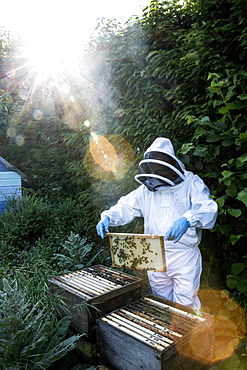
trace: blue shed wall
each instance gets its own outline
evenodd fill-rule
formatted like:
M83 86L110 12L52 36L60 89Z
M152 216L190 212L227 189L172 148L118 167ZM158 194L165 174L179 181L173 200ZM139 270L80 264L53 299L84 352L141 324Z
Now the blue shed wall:
M21 176L15 172L8 169L0 162L0 212L3 212L6 204L7 197L10 197L14 195L20 195L22 194L21 187L22 185Z

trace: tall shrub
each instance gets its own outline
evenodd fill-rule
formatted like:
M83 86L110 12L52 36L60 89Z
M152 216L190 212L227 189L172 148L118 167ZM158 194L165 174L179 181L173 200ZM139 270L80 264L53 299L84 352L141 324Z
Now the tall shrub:
M246 242L247 230L246 215L247 195L246 179L247 165L247 127L246 120L247 96L246 89L247 71L241 71L231 70L224 78L214 73L209 75L210 85L208 89L208 98L216 113L213 118L206 116L199 118L192 116L188 118L188 125L193 126L194 134L190 142L183 145L182 152L185 160L201 174L211 186L212 194L219 206L219 213L215 231L215 252L220 256L223 268L227 277L227 284L229 288L234 290L244 297L247 291L247 266L246 262L247 252Z

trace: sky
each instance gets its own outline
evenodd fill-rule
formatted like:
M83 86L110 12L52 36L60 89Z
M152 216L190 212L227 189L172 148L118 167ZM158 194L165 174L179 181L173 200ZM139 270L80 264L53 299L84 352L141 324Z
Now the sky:
M82 38L94 30L96 19L100 17L111 18L115 18L121 21L126 21L133 15L141 15L142 9L150 4L150 0L127 0L123 1L115 0L92 0L45 0L41 1L35 0L6 0L1 5L0 24L5 26L14 33L18 33L27 39L31 39L37 37L52 37L57 38L62 37L66 39L70 37L75 38Z
M0 26L4 26L8 30L15 36L20 36L28 46L27 50L28 56L37 67L45 68L56 67L57 59L64 60L69 59L70 63L76 62L78 58L77 51L81 49L82 45L87 43L96 26L98 18L115 19L123 23L127 21L131 16L141 16L143 7L144 8L150 4L150 0L127 0L123 1L115 0L42 0L6 0L1 4L0 21Z

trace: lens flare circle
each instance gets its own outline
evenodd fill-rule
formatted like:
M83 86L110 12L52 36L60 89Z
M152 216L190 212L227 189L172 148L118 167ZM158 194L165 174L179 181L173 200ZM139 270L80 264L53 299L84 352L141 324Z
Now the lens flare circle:
M97 135L94 133L91 134L90 143L90 151L95 161L104 171L108 172L113 172L117 170L119 163L119 159L115 149L113 145L103 136Z
M134 153L130 144L124 139L119 135L108 135L102 136L92 132L88 149L84 157L84 165L90 176L107 183L124 178L130 167L134 161Z
M192 331L190 334L188 346L178 345L177 349L179 353L187 357L196 358L200 363L207 364L213 363L224 360L231 357L238 346L246 331L245 326L244 313L242 308L231 298L225 295L224 291L210 290L199 290L199 296L202 303L201 313L213 315L214 323L213 329L209 335L210 340L209 347L211 347L211 355L201 349L204 345L202 336L205 340L206 333L198 335L197 331Z

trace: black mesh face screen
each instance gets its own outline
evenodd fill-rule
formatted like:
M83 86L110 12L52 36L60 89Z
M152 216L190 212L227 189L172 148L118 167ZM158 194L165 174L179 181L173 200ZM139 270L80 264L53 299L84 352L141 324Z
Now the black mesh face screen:
M146 163L142 163L139 168L142 174L155 174L169 179L174 182L177 179L178 175L177 173L170 168L164 165L150 162Z
M150 159L159 160L163 162L166 162L170 164L183 173L183 172L182 168L181 168L176 160L169 155L161 152L151 151L152 152L147 152L144 157L144 159Z
M167 154L160 152L156 151L152 151L145 154L144 160L140 162L139 167L139 173L135 177L136 180L147 187L152 192L156 191L165 186L166 187L173 186L178 184L184 180L184 172L179 163L171 156Z

